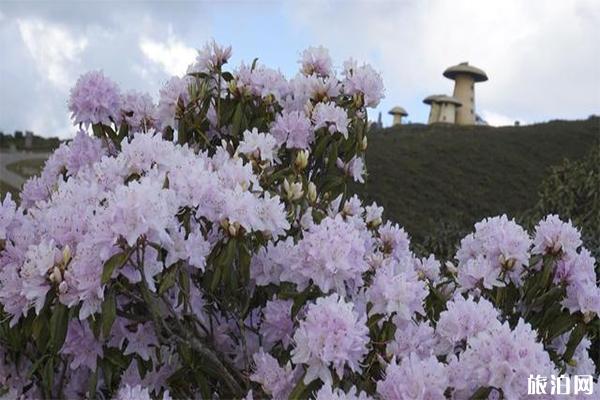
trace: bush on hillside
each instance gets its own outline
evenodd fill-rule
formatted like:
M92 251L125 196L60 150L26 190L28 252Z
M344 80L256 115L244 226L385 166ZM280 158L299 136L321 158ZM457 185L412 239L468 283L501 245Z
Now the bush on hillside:
M566 160L561 164L552 168L548 177L544 179L538 191L539 195L539 201L531 212L529 219L533 221L544 215L551 213L558 214L565 218L571 219L573 223L581 229L583 240L586 246L593 253L596 258L600 256L600 144L596 144L585 157L579 160Z

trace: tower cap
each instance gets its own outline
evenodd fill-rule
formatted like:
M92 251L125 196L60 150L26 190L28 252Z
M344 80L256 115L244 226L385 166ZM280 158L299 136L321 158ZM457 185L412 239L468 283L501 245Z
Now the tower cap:
M469 75L477 82L487 81L488 79L486 73L482 70L469 64L468 62L463 62L453 66L447 68L442 75L450 79L455 79L459 75Z

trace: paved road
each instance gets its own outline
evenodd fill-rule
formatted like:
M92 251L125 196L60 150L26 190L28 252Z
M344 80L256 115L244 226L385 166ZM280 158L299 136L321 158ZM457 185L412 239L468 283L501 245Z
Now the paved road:
M48 158L50 154L48 153L19 152L18 152L0 152L0 179L10 185L18 189L20 189L23 184L27 179L7 169L6 166L15 162L31 159L40 159L44 160Z

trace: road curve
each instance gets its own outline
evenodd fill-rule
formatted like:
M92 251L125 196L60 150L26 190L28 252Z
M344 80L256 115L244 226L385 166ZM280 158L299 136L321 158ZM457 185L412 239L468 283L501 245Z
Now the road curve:
M0 179L19 190L23 184L27 179L7 169L6 167L11 164L19 161L33 159L39 159L46 160L50 155L50 153L17 152L0 152Z

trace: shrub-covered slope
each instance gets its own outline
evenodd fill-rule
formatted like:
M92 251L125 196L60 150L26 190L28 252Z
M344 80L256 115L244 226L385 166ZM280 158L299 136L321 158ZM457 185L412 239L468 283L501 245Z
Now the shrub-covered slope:
M534 206L538 200L538 187L553 165L560 164L565 158L576 160L584 156L593 145L598 143L600 132L600 118L592 118L582 121L553 121L536 125L494 128L485 126L462 127L458 126L431 126L416 124L371 131L367 153L368 179L364 191L367 196L385 207L386 217L400 222L415 239L422 241L426 233L432 233L448 227L471 230L472 224L486 216L506 213L510 216L519 215Z

